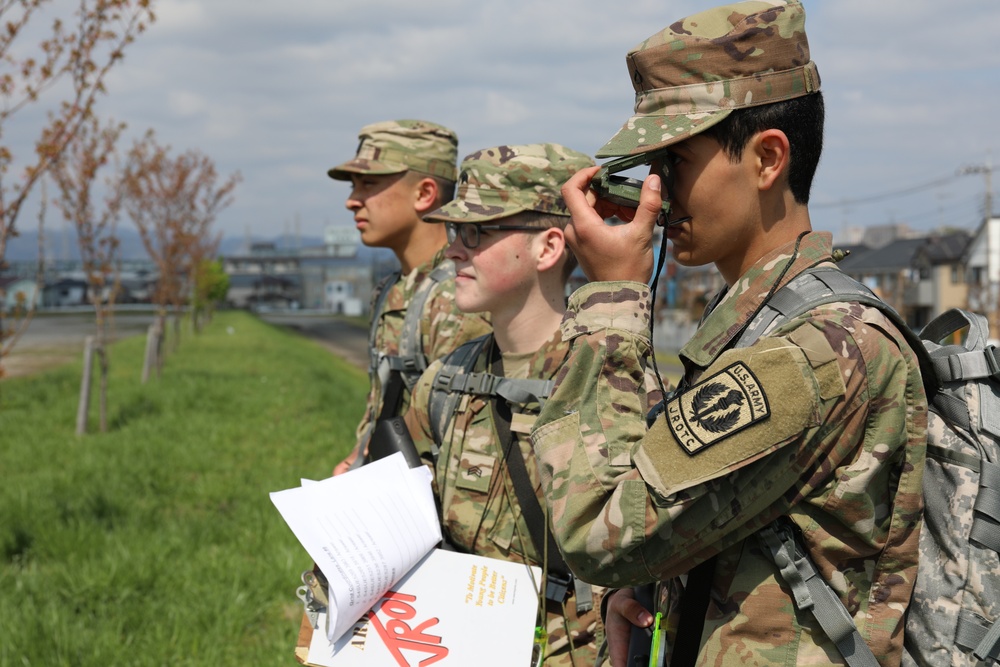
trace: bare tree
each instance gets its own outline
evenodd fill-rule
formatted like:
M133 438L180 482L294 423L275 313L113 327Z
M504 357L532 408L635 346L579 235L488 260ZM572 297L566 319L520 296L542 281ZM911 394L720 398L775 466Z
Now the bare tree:
M104 82L109 71L123 59L125 48L154 21L153 0L79 0L72 16L53 19L45 38L36 45L27 44L28 34L39 34L38 25L48 20L44 11L55 4L50 0L0 0L0 158L0 272L4 267L7 240L17 234L16 221L32 190L77 133L83 121L90 115L97 96L105 91ZM20 113L49 97L50 121L35 143L34 154L20 159L15 172L15 150L9 139L11 125ZM0 362L10 350L26 323L15 319L12 327L6 324L0 307Z
M158 307L158 335L163 336L167 311L171 309L174 315L175 343L179 339L181 311L193 290L195 271L200 263L214 254L219 240L211 228L219 212L233 202L233 191L241 178L238 171L221 182L213 160L195 149L174 157L170 156L170 147L158 145L152 129L136 142L129 154L123 177L124 208L138 228L145 249L156 265L159 276L153 299ZM152 349L162 349L160 341ZM162 357L157 354L157 369Z
M84 273L88 284L88 295L95 312L96 332L93 345L86 348L77 423L77 434L85 433L89 403L91 380L88 372L91 367L90 355L97 354L100 372L99 411L101 432L107 431L107 395L110 336L114 305L120 290L120 263L119 240L116 234L121 205L120 177L115 159L117 142L126 125L109 120L104 127L96 116L91 115L81 125L76 135L50 171L60 194L54 201L66 220L75 226ZM103 198L95 193L95 187L102 172L105 192Z

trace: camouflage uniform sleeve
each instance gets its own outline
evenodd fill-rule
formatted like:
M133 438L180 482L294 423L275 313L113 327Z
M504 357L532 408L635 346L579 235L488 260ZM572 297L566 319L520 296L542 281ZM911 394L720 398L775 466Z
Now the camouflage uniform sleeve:
M429 361L442 358L466 342L490 332L492 328L485 314L479 313L463 313L455 303L455 285L453 277L436 284L428 300L426 308L427 314L423 321L424 349Z
M374 411L375 407L374 394L370 386L368 398L367 397L365 410L361 419L355 432L355 445L350 452L361 452L366 449L369 430L374 420Z
M642 356L648 351L648 289L633 283L606 283L583 288L573 296L562 333L575 337L572 352L532 435L556 537L570 567L583 579L601 585L619 586L671 578L743 539L793 506L806 517L831 512L829 502L839 506L839 519L851 527L866 526L876 533L877 506L886 501L884 490L870 490L858 482L827 486L832 471L856 458L877 476L886 474L884 460L898 460L899 432L906 432L906 415L884 421L884 431L864 444L872 450L859 454L869 413L867 374L874 373L889 380L879 390L887 406L905 404L906 364L887 336L869 333L859 342L850 332L863 332L859 306L849 306L828 320L796 320L777 336L763 338L751 347L726 351L706 370L698 384L668 401L666 412L647 433L644 416L635 398ZM866 358L880 362L879 368L866 368ZM863 537L874 543L885 536L871 534Z
M412 392L410 406L404 417L404 421L419 454L426 459L430 457L433 447L433 433L430 425L429 406L431 390L434 378L442 366L441 359L431 363L427 369L423 372Z
M355 431L355 442L348 455L359 454L367 448L367 440L371 426L375 419L380 389L375 379L371 377L371 369L369 369L369 383L364 412ZM375 310L378 299L378 293L380 289L391 289L392 286L388 284L387 280L383 279L380 284L380 288L373 291L370 297L368 311L371 317L379 317Z

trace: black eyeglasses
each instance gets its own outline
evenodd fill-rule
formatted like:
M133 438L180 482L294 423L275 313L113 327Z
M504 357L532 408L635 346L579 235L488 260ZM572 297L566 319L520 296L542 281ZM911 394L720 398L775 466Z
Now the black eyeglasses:
M520 225L482 225L475 223L463 223L445 222L448 242L453 243L457 238L461 238L463 245L468 249L476 249L480 244L482 231L513 231L540 232L547 229L543 227Z

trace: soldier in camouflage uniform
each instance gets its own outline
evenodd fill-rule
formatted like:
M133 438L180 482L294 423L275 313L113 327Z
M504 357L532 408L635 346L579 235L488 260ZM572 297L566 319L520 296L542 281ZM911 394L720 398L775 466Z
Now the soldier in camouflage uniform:
M401 413L407 409L410 388L427 362L447 354L466 341L490 331L488 322L477 314L459 312L454 303L454 278L444 254L446 235L440 225L422 225L421 216L452 199L456 177L457 137L450 129L422 120L400 120L375 123L361 128L356 157L328 171L330 178L351 182L352 190L346 201L365 246L391 248L402 268L391 284L386 280L377 287L372 299L372 352L369 373L371 382L365 413L358 427L356 445L346 459L333 470L336 475L361 462L374 423L381 410L387 371L385 360L409 352L420 363L403 390ZM419 341L405 341L404 322L410 305L419 293L423 306L419 324ZM418 349L400 350L408 346Z
M504 450L524 460L531 496L542 522L537 528L547 533L537 469L526 435L538 411L538 401L511 402L508 415L507 401L475 389L457 395L451 414L440 413L437 425L429 405L441 371L462 354L467 360L457 381L478 374L543 381L549 380L565 361L569 348L559 335L559 324L565 311L566 278L577 263L565 246L563 229L569 217L558 188L577 170L594 165L592 158L554 143L493 147L470 154L461 165L458 199L425 217L427 222L444 222L452 239L446 255L456 264L456 302L463 311L486 311L492 318L494 333L428 368L416 385L407 423L419 451L427 453L440 446L435 467L435 486L442 513L443 534L458 550L511 561L543 565L544 557L531 538L526 511L521 509ZM548 639L545 665L593 665L601 634L592 587L582 586L546 603ZM509 432L497 427L497 418L510 424Z
M830 235L812 232L807 202L822 143L823 106L816 66L810 59L801 3L764 0L727 5L680 20L635 47L626 58L636 93L635 114L597 156L642 155L651 167L635 209L599 199L590 186L597 168L580 171L562 189L573 220L565 235L591 282L571 296L561 335L573 345L531 435L557 541L573 571L590 582L621 587L660 580L654 603L662 613L667 641L662 664L844 665L843 658L811 614L798 610L774 561L763 554L754 533L778 517L789 517L818 570L847 609L880 665L900 663L904 620L916 571L927 409L917 361L899 331L877 309L849 303L829 304L778 326L746 348L732 345L771 294L809 267L832 264ZM686 375L649 427L637 381L651 346L648 278L653 268L652 229L663 220L675 259L686 267L714 263L728 285L710 304L693 339L680 352ZM624 665L631 626L649 626L653 619L624 588L606 596L606 623L613 664ZM608 228L602 220L613 213L631 224ZM672 202L669 215L660 214L664 199Z

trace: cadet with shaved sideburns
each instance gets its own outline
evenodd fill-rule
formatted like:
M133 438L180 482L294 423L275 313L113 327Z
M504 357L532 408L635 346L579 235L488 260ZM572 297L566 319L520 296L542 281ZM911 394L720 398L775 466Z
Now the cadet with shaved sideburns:
M824 109L817 66L811 61L802 3L760 0L714 8L677 21L629 51L626 63L636 92L635 114L597 154L651 167L631 207L613 202L590 187L598 168L583 169L562 188L572 219L565 236L591 282L573 294L560 331L572 348L531 434L556 539L573 572L588 581L622 589L606 596L606 623L613 665L625 665L632 627L650 627L652 665L840 665L870 650L871 664L898 665L902 657L904 620L916 572L928 408L917 361L900 331L874 306L840 302L819 306L742 342L773 294L814 267L834 268L830 236L811 229L807 199L822 147ZM727 285L710 303L692 340L679 352L686 372L649 427L644 403L625 380L640 376L650 352L650 279L656 222L664 223L674 259L683 266L716 265ZM785 530L810 560L827 588L859 630L832 640L811 611L795 606L805 583L777 565L760 530L773 525ZM659 581L649 612L637 603L629 586ZM613 214L630 223L613 227L604 223Z
M356 157L328 171L332 179L351 182L351 191L346 201L364 245L391 249L402 267L378 285L372 297L369 343L370 355L370 386L365 412L358 426L356 443L348 456L333 469L336 475L362 463L376 421L381 415L405 413L413 385L428 363L450 352L464 342L490 331L489 323L476 313L463 313L454 306L454 268L445 257L446 235L441 225L424 225L421 216L449 201L454 194L458 139L454 132L438 124L420 120L400 120L375 123L361 128ZM383 412L386 395L392 404Z

